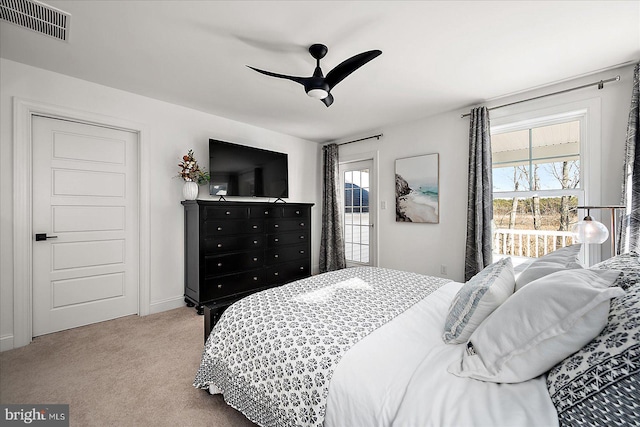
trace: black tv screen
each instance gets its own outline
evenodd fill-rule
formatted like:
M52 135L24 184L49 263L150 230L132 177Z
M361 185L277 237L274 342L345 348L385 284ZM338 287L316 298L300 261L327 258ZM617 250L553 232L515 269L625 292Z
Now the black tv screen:
M288 154L276 152L241 145L218 140L209 139L209 150L210 194L214 196L243 196L283 198L288 197Z

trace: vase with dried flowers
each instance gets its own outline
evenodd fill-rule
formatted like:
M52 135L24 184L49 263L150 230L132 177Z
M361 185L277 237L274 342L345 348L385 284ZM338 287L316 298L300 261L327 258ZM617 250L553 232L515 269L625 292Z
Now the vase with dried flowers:
M182 178L185 182L183 188L183 195L186 200L195 200L198 195L198 185L202 185L207 184L210 178L210 173L200 168L194 156L192 148L190 149L187 154L182 157L182 162L178 165L181 169L179 174L176 176Z

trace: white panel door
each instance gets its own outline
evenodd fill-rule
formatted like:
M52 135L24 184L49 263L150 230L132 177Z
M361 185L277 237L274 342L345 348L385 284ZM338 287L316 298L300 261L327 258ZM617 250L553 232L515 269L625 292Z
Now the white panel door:
M137 313L138 309L138 194L137 161L138 143L136 133L44 117L34 117L32 133L33 145L33 336L40 335ZM36 240L36 234L45 235L46 240Z

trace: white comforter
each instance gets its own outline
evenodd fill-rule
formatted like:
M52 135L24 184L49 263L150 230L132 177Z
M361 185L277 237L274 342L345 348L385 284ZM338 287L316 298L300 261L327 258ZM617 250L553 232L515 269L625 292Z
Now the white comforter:
M345 354L336 368L330 384L325 421L325 427L363 427L386 426L411 427L442 426L558 426L557 415L547 391L544 376L520 384L498 384L457 377L447 372L448 364L462 356L465 346L445 344L441 337L450 302L462 284L452 282L443 286L415 305L357 343Z

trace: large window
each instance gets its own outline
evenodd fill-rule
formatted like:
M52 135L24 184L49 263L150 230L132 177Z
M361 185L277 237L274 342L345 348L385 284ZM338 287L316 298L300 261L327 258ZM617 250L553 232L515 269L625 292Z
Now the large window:
M494 254L537 258L558 248L574 243L569 227L577 221L577 207L582 199L583 191L581 164L581 136L583 118L579 116L552 119L542 119L522 125L503 126L492 130L491 140L493 169L494 223Z

